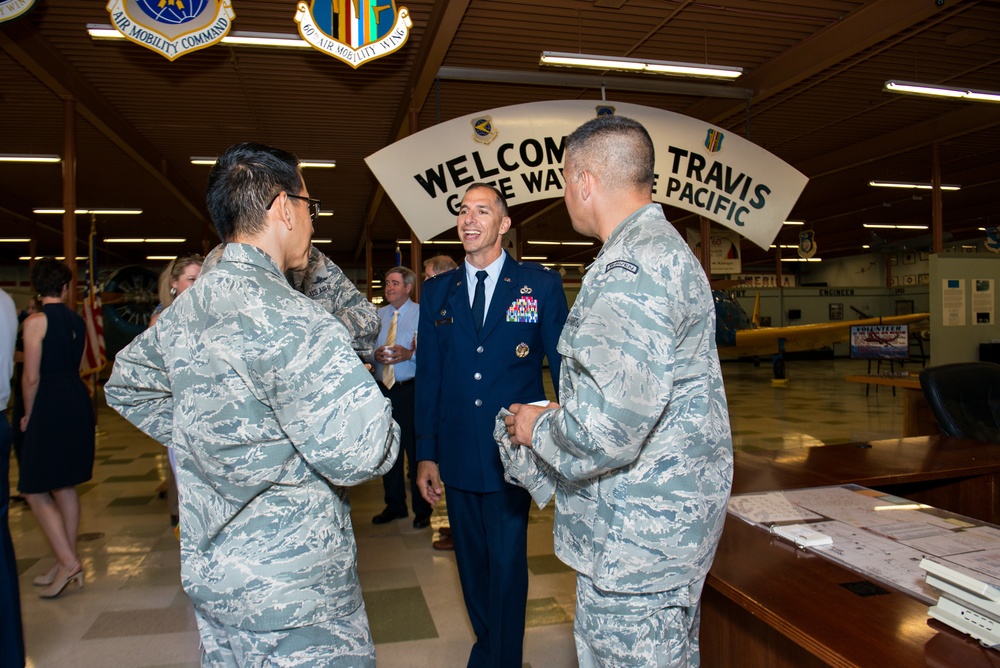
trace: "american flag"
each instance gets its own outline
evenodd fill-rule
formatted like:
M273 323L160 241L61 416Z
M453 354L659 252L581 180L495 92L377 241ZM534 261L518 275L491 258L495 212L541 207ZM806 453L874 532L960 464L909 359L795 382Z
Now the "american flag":
M106 349L103 328L102 308L101 301L96 289L96 250L95 245L96 227L92 220L89 242L88 281L88 289L83 306L83 314L86 330L86 344L83 357L81 361L81 373L92 395L96 391L97 379L99 373L106 363Z

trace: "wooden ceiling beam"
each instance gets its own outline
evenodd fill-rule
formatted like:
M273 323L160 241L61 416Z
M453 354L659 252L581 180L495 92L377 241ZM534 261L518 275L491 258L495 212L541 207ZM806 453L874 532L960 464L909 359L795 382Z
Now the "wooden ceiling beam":
M944 5L939 7L934 1L918 2L911 0L871 0L841 20L735 80L736 85L755 91L751 103L758 103L871 47L902 32L941 11L957 4L957 0L945 0ZM690 106L684 111L685 115L717 124L734 115L743 113L746 105L723 99L708 99Z
M207 223L202 196L197 196L176 182L178 178L167 173L167 160L60 54L26 21L18 21L4 27L0 34L0 47L39 81L61 98L75 99L77 113L117 146L143 169L149 173L200 222Z
M446 2L435 2L425 34L421 38L419 50L412 66L404 93L409 92L410 100L400 100L396 107L396 115L391 126L394 130L385 144L388 145L411 134L409 118L411 110L419 111L423 106L432 88L436 75L444 60L471 0L450 0ZM385 195L383 187L379 184L372 195L367 210L363 227L360 231L354 255L356 261L364 249L368 229L373 225L375 217Z
M1000 106L985 103L969 105L925 122L880 135L868 140L797 163L796 168L812 180L880 159L929 145L934 141L943 141L1000 125Z

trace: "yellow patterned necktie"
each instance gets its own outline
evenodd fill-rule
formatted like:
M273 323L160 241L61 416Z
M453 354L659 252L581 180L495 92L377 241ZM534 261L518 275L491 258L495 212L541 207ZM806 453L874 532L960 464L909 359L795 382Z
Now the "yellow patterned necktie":
M395 383L394 367L390 364L383 364L382 371L382 377L383 385L390 390ZM386 340L385 346L390 346L395 345L397 328L398 310L393 313Z

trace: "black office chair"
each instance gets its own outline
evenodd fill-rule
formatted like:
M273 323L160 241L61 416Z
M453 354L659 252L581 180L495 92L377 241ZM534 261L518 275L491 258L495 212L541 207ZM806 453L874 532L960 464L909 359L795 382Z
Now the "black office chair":
M959 437L988 442L1000 443L1000 364L984 362L950 364L925 368L919 374L921 388L944 435Z

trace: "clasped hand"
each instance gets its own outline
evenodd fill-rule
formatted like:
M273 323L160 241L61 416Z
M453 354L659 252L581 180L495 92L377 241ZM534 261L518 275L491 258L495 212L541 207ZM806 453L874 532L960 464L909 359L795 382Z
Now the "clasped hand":
M412 358L414 350L395 343L394 345L382 346L376 349L374 355L375 361L383 365L390 365L406 361Z
M505 422L510 440L513 445L522 445L530 448L532 443L532 436L534 423L540 413L550 409L557 409L561 406L554 402L550 402L545 406L540 406L533 404L512 404L508 410L513 414L505 417Z

